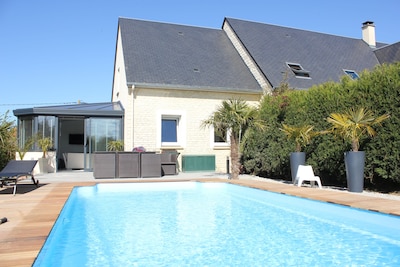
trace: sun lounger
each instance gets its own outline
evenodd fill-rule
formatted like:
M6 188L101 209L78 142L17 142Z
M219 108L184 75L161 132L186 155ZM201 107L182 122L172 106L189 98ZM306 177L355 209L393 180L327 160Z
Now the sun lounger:
M0 180L1 182L0 187L7 186L12 186L14 187L13 191L13 195L15 195L18 181L22 179L27 179L25 178L31 177L32 181L34 185L38 186L39 182L36 178L36 181L33 174L33 170L38 160L21 160L23 161L12 160L6 165L0 173Z

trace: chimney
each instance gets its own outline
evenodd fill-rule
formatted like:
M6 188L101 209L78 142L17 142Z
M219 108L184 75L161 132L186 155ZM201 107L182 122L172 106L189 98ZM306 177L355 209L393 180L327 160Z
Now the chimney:
M375 32L375 27L374 22L370 21L367 21L362 24L362 38L369 46L374 48L376 47Z

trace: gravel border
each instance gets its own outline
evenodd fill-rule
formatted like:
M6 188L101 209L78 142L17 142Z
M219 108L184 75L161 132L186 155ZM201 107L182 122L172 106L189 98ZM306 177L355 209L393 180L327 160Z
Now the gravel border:
M364 190L360 193L348 192L346 188L342 188L330 186L323 186L323 190L327 190L336 191L338 190L345 193L351 194L355 194L359 195L360 194L373 197L389 199L395 200L399 200L400 202L400 195L392 194L388 194L375 192ZM240 176L239 174L239 179L246 180L254 180L267 182L276 183L281 183L290 184L289 181L283 180L279 180L268 178L264 178L252 175L245 174L241 174Z

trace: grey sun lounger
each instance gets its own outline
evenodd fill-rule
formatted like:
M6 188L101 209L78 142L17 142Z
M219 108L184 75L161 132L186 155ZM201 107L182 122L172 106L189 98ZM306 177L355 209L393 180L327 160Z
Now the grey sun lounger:
M13 195L15 195L18 181L25 177L24 179L30 176L34 185L38 186L39 182L36 178L36 181L33 174L33 170L38 160L12 160L6 165L0 173L0 180L1 182L0 187L7 186L12 186L14 187L13 191Z

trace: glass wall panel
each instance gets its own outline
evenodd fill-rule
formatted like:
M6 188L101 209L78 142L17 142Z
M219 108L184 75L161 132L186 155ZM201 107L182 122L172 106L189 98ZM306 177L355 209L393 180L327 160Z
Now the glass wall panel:
M18 123L18 129L19 133L18 134L18 143L20 148L24 148L25 144L26 143L30 141L33 137L34 127L34 117L20 117ZM33 150L33 146L29 148L29 150Z
M102 151L107 151L107 144L111 141L119 140L123 140L122 131L122 118L89 118L85 120L85 141L86 139L85 148L85 152L87 155L85 158L85 170L93 170L92 162L93 152Z
M89 138L90 143L89 146L91 152L100 151L107 151L107 145L110 141L121 140L122 138L122 120L119 118L91 118L90 123L89 130L87 127L87 135Z
M38 116L37 119L37 126L38 126L37 130L39 137L40 138L49 137L53 140L54 140L55 128L56 125L54 116Z
M33 139L37 140L39 138L50 137L55 144L56 122L56 116L29 116L27 117L20 117L19 120L19 129L18 127L19 135L18 133L19 140L18 140L20 148L24 148L25 144L32 141ZM38 151L39 149L36 143L28 150Z

